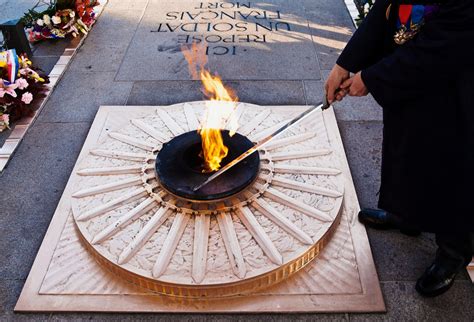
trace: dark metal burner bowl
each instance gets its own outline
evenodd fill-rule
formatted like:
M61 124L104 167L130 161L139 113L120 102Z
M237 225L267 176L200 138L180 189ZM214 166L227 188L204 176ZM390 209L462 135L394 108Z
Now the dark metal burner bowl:
M165 143L159 152L156 159L156 173L162 187L174 195L187 199L199 201L208 201L222 199L229 197L241 191L255 180L259 172L260 160L259 154L255 153L220 176L208 184L197 191L193 191L193 188L207 179L213 173L203 173L203 160L200 156L202 143L200 135L195 131L191 131L180 135ZM224 143L229 149L228 154L222 161L221 166L225 165L253 146L253 143L246 137L237 133L230 138L228 130L221 131L223 137Z

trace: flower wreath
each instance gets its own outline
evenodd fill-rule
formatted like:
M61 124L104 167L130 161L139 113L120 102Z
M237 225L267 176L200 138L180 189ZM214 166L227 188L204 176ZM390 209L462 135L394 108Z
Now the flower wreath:
M48 9L41 12L37 12L33 9L26 14L22 20L27 27L28 38L30 42L37 42L46 39L61 39L70 34L75 38L81 34L86 35L95 21L96 15L93 8L100 3L96 0L75 0L73 4L62 4L58 3L51 5Z
M46 97L47 88L45 85L49 82L49 78L40 71L33 67L31 61L25 56L17 56L15 49L11 50L0 52L0 132L10 127L10 122L32 114L34 110L32 102L37 99Z

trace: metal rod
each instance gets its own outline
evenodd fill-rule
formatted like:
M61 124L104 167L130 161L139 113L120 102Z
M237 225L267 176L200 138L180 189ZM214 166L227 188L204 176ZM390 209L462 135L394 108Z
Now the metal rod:
M243 153L238 157L223 167L208 178L202 183L193 188L193 191L197 191L227 171L231 168L245 159L263 147L274 138L301 121L316 111L320 110L324 110L329 108L329 104L325 101L316 106L312 106L302 113L284 125L273 133L258 142L252 147Z

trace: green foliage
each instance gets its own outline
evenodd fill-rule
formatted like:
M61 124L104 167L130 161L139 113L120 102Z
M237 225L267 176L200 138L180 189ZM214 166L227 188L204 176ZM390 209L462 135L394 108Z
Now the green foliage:
M32 9L28 10L21 19L21 22L27 27L31 27L37 19L41 19L45 15L53 16L57 10L70 9L74 9L76 0L48 0L50 1L40 0Z
M372 7L373 7L375 0L354 0L359 13L358 17L355 19L356 21L357 26L359 26L362 22Z
M27 27L31 27L36 20L41 19L45 14L49 15L53 15L56 11L56 5L54 4L49 5L46 10L36 11L36 8L29 9L24 15L21 19L21 22Z

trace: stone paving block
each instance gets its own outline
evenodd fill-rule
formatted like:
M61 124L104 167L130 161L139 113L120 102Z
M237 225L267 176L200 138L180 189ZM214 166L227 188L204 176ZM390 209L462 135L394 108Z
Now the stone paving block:
M49 74L54 67L59 57L55 56L34 56L32 60L34 65L39 67L44 73Z
M372 251L374 256L378 274L381 281L411 281L414 283L419 278L434 259L437 247L435 243L433 234L425 233L418 237L405 236L398 231L379 231L372 229L368 229L369 237ZM457 280L469 280L467 273L464 269L457 277Z
M342 51L343 48L339 49L321 45L315 43L315 47L317 52L317 56L320 63L320 68L323 69L331 69L336 63L339 56Z
M196 101L201 100L205 97L202 91L202 85L200 81L141 81L139 82L134 82L130 95L127 102L127 105L168 105L190 101Z
M0 294L2 294L2 296L0 298L0 314L6 311L8 306L8 298L7 298L11 292L12 294L10 285L7 285L8 281L9 280L1 279L0 280ZM1 256L0 259L2 259Z
M82 72L113 72L115 73L119 68L127 49L126 44L117 44L104 46L102 45L89 42L88 44L78 49L80 55L76 55L73 59L69 67L69 71Z
M302 81L230 81L223 83L233 89L240 101L250 103L257 103L261 105L290 105L305 104ZM202 93L202 85L200 81L152 81L148 82L135 82L129 98L126 105L169 105L189 101L203 100L204 96Z
M21 18L22 14L35 5L39 1L35 0L0 0L0 6L2 9L0 12L0 23L15 19Z
M41 209L49 206L49 201L46 205L41 205L38 210L23 210L29 208L20 201L15 200L17 203L10 208L22 209L21 213L10 210L3 211L2 215L16 221L14 224L9 225L2 220L4 228L0 228L1 237L0 238L0 250L3 254L0 257L2 261L0 264L0 273L2 278L13 279L26 279L28 273L49 224L48 219L53 214L51 213L46 216L42 216ZM31 202L38 203L38 197L33 201ZM52 194L60 194L57 191ZM22 219L17 218L22 215Z
M49 320L50 315L49 313L27 314L21 314L21 315L13 313L13 308L24 284L24 280L18 279L4 279L0 278L0 294L3 296L0 296L0 321L25 321L23 320L32 321L45 321Z
M321 0L302 0L302 3L305 9L306 16L310 22L317 23L322 25L342 27L347 28L351 30L355 30L352 20L343 0L335 0L331 1Z
M107 10L101 16L84 42L83 46L77 50L81 54L75 56L69 68L71 71L92 72L101 72L106 71L115 72L119 69L130 42L131 41L142 14L142 10Z
M137 8L137 9L130 8L124 9L111 9L108 4L105 11L101 15L93 27L85 41L83 46L87 46L93 44L104 47L108 47L110 45L121 45L127 47L133 36L140 21L144 9Z
M457 321L473 321L474 317L474 302L472 297L474 289L474 285L468 281L456 281L452 288L446 293L436 298L423 298L415 292L413 282L394 281L396 282L382 282L382 290L385 296L387 308L387 314L350 314L350 321Z
M22 287L24 283L24 280L18 279L10 279L0 278L0 294L3 296L0 296L0 321L5 321L2 316L2 314L13 310L13 308L21 291Z
M305 105L306 103L304 92L303 83L300 81L278 81L234 81L226 83L235 91L240 101L262 105Z
M0 278L17 279L24 279L28 273L31 265L63 190L89 128L88 124L81 123L67 124L44 124L36 123L25 138L8 166L1 176L2 185L0 187L0 203L2 207L0 222Z
M376 102L370 94L368 96L362 97L352 97L346 96L342 101L335 104L337 110L336 114L340 120L353 120L376 121L382 121L383 117L383 110L381 106Z
M304 0L305 13L309 23L309 28L311 32L321 69L331 69L336 62L339 55L342 51L349 40L352 34L355 29L350 16L342 0L331 1L309 0Z
M109 11L113 9L124 10L124 9L128 10L143 9L145 8L149 1L150 0L109 0L105 9L106 10L105 12Z
M61 80L43 110L38 119L39 122L92 122L96 112L100 105L124 105L131 90L132 84L125 82L113 82L114 73L107 72L97 73L86 73L74 72L68 71Z
M377 269L380 281L410 281L414 283L431 263L434 258L436 248L432 234L424 234L418 237L405 236L398 231L379 231L372 229L368 229L369 238Z
M71 37L67 37L66 39L56 40L45 40L38 43L33 46L33 55L36 56L57 56L57 57L61 56L66 48L75 47L76 44L80 42L80 37L75 38Z
M50 314L45 313L35 314L17 314L12 312L8 312L4 314L0 314L0 320L9 322L26 321L39 321L43 322L45 321L49 321L50 317Z
M337 102L334 104L336 116L338 120L343 121L381 121L383 116L382 108L378 105L371 95L364 97L354 97L346 96L341 102ZM304 81L305 93L308 104L317 104L322 101L324 94L324 85L325 81Z
M207 36L207 54L210 69L217 71L225 79L231 80L306 79L320 79L318 63L305 17L303 8L299 2L288 2L277 0L250 2L250 8L243 7L249 2L239 2L239 7L229 8L233 4L224 4L226 8L211 9L211 14L208 8L201 8L201 4L207 5L209 3L193 0L185 3L173 1L166 2L158 1L150 1L136 34L131 43L117 77L120 80L190 80L186 61L180 51L181 45L188 45L195 39L204 40ZM137 61L146 62L137 65ZM209 17L216 14L220 15L216 17Z
M335 26L326 26L318 23L310 22L309 25L312 35L312 37L321 69L331 69L336 62L340 54L345 47L351 36L351 29Z

